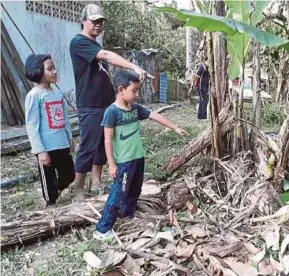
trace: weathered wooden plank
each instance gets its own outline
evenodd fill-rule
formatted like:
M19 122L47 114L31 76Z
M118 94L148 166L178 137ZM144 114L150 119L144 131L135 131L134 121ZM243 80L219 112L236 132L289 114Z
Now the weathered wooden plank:
M1 45L3 42L3 45L7 47L6 48L18 74L25 89L25 93L27 94L32 88L33 87L33 83L28 80L25 75L24 66L24 65L16 49L4 24L2 20L1 21Z
M1 59L2 67L1 86L2 90L1 97L1 105L4 115L6 119L6 123L10 126L21 125L25 123L24 108L24 101L25 97L28 92L33 86L33 84L27 80L25 76L23 63L11 39L9 34L6 29L1 19Z
M24 124L25 120L24 112L21 105L19 96L20 92L16 83L12 76L10 68L8 67L5 59L3 56L3 51L1 51L2 74L1 79L1 86L2 90L1 97L1 105L3 112L7 119L7 124L12 126L15 125L20 125Z

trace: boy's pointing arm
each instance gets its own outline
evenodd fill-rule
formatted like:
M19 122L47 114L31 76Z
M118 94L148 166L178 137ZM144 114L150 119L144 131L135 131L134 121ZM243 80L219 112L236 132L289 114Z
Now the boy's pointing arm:
M181 135L184 135L186 133L185 130L182 129L178 127L172 122L164 117L164 116L160 114L155 112L151 112L149 118L152 120L157 122L162 125L171 129Z

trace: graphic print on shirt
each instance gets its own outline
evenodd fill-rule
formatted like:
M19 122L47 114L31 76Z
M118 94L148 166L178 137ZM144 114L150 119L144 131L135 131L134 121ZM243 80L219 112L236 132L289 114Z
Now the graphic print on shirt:
M138 120L138 110L136 109L131 112L127 112L123 113L122 120L125 125L130 123L130 122L132 123ZM122 132L120 134L120 140L125 140L133 135L138 131L139 131L139 128L138 123L136 129L135 128L131 129L129 128L130 131L128 133Z
M60 101L46 101L45 104L45 108L48 120L48 125L50 129L61 129L65 127L64 111L63 106L63 102L62 100Z

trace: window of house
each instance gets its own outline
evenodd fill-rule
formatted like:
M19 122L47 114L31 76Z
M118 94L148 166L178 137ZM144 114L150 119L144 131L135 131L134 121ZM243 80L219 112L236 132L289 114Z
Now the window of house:
M84 8L85 4L80 1L28 1L26 0L26 10L33 12L38 13L52 17L58 18L74 22L79 22L82 10Z

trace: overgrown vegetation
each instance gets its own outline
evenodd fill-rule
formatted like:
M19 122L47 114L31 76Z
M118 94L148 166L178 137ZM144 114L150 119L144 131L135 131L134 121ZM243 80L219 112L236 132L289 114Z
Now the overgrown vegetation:
M288 103L289 97L288 99L289 85L288 77L289 71L289 62L288 53L283 49L263 47L261 52L261 56L260 60L262 66L267 73L269 77L269 82L270 86L269 89L275 101L278 102ZM260 25L262 29L275 34L276 35L283 38L288 39L289 35L289 27L288 20L285 15L284 11L289 9L289 1L272 1Z
M286 117L286 116L284 112L284 107L279 104L275 103L270 103L272 104L266 104L262 106L261 111L261 115L262 123L265 127L274 129L276 128L280 128L282 124Z
M261 106L261 129L266 130L268 130L278 132L286 116L284 112L284 106L281 105L276 103L266 103ZM244 103L244 117L247 121L251 121L252 120L252 116L253 110L252 103Z

